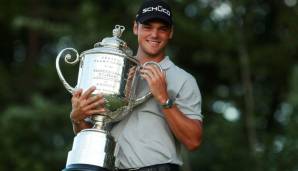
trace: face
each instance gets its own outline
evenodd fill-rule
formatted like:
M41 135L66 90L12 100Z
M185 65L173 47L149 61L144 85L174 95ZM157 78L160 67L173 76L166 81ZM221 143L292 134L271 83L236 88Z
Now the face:
M134 34L138 36L138 40L139 46L138 51L138 55L141 55L142 57L159 58L163 58L165 54L165 48L168 42L172 37L173 32L171 26L167 25L160 21L152 21L141 24L142 23L135 23L133 28Z

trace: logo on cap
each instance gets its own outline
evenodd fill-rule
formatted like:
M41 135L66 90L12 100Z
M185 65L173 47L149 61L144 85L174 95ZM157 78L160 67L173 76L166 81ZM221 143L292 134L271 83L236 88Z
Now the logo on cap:
M163 8L163 7L159 5L155 7L148 7L143 9L142 12L144 14L148 12L155 11L161 12L167 14L165 15L171 16L171 15L170 11L165 8Z

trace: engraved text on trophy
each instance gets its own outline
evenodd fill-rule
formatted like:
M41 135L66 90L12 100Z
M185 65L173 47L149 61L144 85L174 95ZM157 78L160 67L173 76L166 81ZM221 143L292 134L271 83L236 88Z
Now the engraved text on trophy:
M106 94L119 94L121 78L122 78L122 73L124 62L123 58L114 55L106 54L89 54L89 57L84 59L84 65L86 65L89 67L84 67L83 74L82 72L83 77L81 81L81 85L79 85L79 88L83 88L83 91L87 89L91 86L96 86L96 89L94 93L95 94L101 93Z

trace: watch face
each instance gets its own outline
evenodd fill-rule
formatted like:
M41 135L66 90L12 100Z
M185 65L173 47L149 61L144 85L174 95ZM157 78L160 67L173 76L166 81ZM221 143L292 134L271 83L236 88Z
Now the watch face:
M169 98L164 105L163 103L162 106L162 107L168 109L166 108L171 108L173 105L173 100Z

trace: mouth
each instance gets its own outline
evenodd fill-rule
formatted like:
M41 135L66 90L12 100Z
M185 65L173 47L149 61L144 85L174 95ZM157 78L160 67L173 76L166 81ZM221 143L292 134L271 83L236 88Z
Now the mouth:
M148 42L150 46L151 45L153 47L160 46L158 45L162 42L161 41L155 40L147 40L147 44Z

